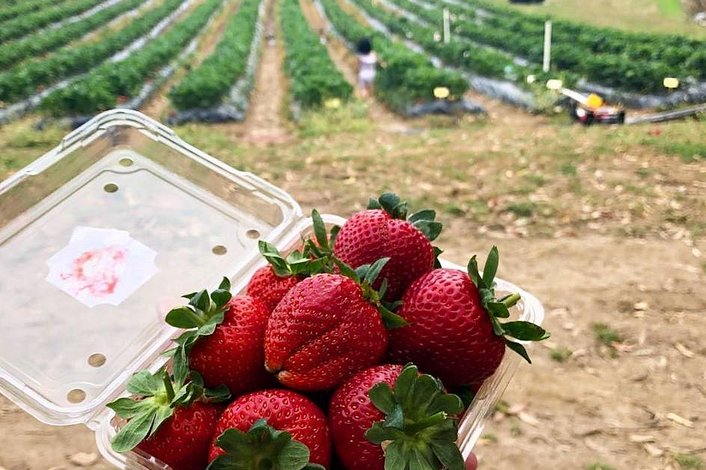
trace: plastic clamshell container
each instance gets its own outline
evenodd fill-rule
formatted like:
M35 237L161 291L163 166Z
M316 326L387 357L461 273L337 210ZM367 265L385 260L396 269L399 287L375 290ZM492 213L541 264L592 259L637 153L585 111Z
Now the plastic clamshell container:
M312 232L311 223L291 196L252 174L238 171L182 141L173 131L136 111L114 110L102 113L64 138L60 145L0 184L0 296L5 302L0 331L0 392L40 421L52 425L84 424L94 431L101 454L118 468L143 469L169 468L139 451L118 455L109 445L119 423L105 404L123 394L128 378L142 368L159 369L166 360L161 356L178 332L162 321L167 311L180 302L179 295L217 284L224 275L231 279L234 293L243 290L251 274L265 262L259 255L256 242L263 238L284 251L294 248L302 236ZM486 381L459 424L459 445L465 457L470 453L492 411L518 367L521 358L507 353L498 371ZM515 317L541 325L545 313L537 298L508 282L497 280L498 292L520 292L523 299L512 310ZM323 216L327 224L341 224L346 220L336 216ZM444 261L445 267L463 268Z

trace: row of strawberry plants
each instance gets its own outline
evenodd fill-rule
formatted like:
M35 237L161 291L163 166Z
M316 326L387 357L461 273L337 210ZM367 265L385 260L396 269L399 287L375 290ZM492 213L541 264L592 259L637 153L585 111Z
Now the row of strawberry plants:
M280 11L281 25L286 50L285 65L290 81L289 89L294 101L304 108L320 107L326 99L337 98L345 100L349 99L352 93L352 86L347 82L331 60L325 46L321 44L319 36L311 30L297 0L283 0Z
M572 72L583 76L592 81L630 91L649 92L662 90L662 79L675 71L663 62L649 61L625 60L620 55L590 53L574 43L556 41L552 51L552 60L555 68ZM487 17L478 21L468 18L459 8L449 7L457 16L453 24L454 33L478 42L503 49L537 63L542 61L542 33L531 34L518 25L500 26ZM441 14L413 4L406 7L414 9L414 13L438 24L441 24ZM400 0L394 0L396 4Z
M692 39L684 36L628 32L564 20L554 20L553 35L559 41L568 41L585 48L594 53L624 54L633 59L643 60L647 59L664 61L673 66L678 66L682 65L696 55L704 52L706 44L703 40ZM493 15L485 18L491 21L512 21L514 26L523 28L524 31L542 32L546 17L524 13L509 7L500 6L484 0L470 0L463 4L468 8L481 8Z
M78 0L46 8L44 8L37 12L12 19L2 24L0 28L0 41L5 41L17 38L40 29L42 27L50 24L81 13L101 3L106 0Z
M221 4L223 0L206 0L186 18L124 60L114 63L106 63L93 70L85 77L70 86L50 94L42 103L42 109L54 116L92 114L117 106L118 97L130 97L135 95L146 81L150 80L159 67L173 60L179 53L203 28Z
M553 57L562 62L563 69L591 58L586 68L598 73L604 68L617 66L622 69L615 74L627 77L625 81L635 89L640 90L639 81L647 82L647 87L656 90L665 74L691 75L702 79L706 79L706 42L679 36L663 36L651 34L629 33L615 30L561 21L553 21ZM535 60L541 61L545 19L475 0L468 4L449 5L442 0L429 0L433 5L448 7L454 14L467 16L480 7L492 14L481 17L482 26L470 27L478 35L481 27L484 33L494 29L498 33L486 39ZM620 66L620 60L636 65ZM657 86L653 78L657 79Z
M59 81L75 74L86 72L128 46L133 42L150 31L157 24L179 7L185 0L166 0L157 8L150 10L121 29L110 33L97 42L92 42L76 46L65 46L45 58L38 58L27 61L0 74L0 102L14 102L30 96L37 91L38 87L45 86Z
M48 31L42 31L14 41L3 43L0 47L0 69L21 61L56 49L70 42L80 38L89 32L105 24L121 14L139 7L144 0L122 0L121 2L111 6L89 17L63 27Z
M243 0L238 11L232 18L222 38L213 52L200 66L190 71L169 93L169 97L173 105L180 110L208 108L220 104L236 80L245 73L252 40L256 33L258 9L261 0Z
M53 4L57 4L56 0L26 0L22 2L9 5L4 5L0 7L0 21L5 21L19 16L28 14L35 10Z
M327 16L338 33L350 43L354 43L363 38L372 38L376 50L384 65L377 75L375 82L375 93L378 98L397 112L405 112L409 104L433 100L433 90L437 87L445 87L449 90L451 98L461 98L468 88L468 83L459 73L442 69L436 69L426 56L412 51L401 44L395 42L384 35L360 24L342 9L336 0L321 0Z

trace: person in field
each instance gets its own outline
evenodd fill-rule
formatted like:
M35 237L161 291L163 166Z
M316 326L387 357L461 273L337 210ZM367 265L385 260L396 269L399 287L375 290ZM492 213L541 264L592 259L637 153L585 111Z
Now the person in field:
M377 56L373 49L371 39L365 38L357 42L356 51L358 62L358 84L362 96L366 97L371 95L376 73L376 68L378 61Z

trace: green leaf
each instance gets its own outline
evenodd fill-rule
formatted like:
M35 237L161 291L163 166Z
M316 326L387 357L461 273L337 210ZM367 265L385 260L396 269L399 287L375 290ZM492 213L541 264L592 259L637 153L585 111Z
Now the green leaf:
M417 212L411 215L407 220L413 224L420 221L430 222L435 220L436 214L435 210L430 209L426 209Z
M367 208L369 210L378 210L383 208L378 200L371 198L369 198L369 200Z
M439 256L443 253L442 249L436 246L433 246L434 258L434 268L437 269L442 268L442 265L439 259Z
M491 287L498 268L499 262L499 253L497 247L493 246L490 251L485 263L483 273L483 280L486 286Z
M403 220L407 218L407 204L400 199L396 194L392 193L383 193L378 199L383 209L387 212L394 218L403 219Z
M326 231L326 226L318 211L315 208L312 212L313 227L316 240L319 246L323 249L327 251L329 250L328 238Z
M497 318L509 318L510 314L509 310L505 304L498 302L487 302L485 306L492 315Z
M334 225L330 230L330 245L332 248L335 244L336 239L341 229L341 227L337 225Z
M372 285L378 277L380 273L384 267L390 259L389 257L384 257L372 263L367 271L363 280L363 282Z
M440 222L426 221L419 221L414 223L414 227L418 229L429 241L434 241L440 234L442 230L443 226Z
M457 446L453 443L448 443L442 444L432 443L432 448L435 455L443 466L445 470L465 470L465 464L461 453Z
M505 343L509 348L518 354L523 358L529 363L532 363L530 358L524 346L519 343L510 340L506 340Z
M155 418L155 414L153 409L149 409L131 419L126 425L122 427L112 440L112 448L117 452L126 452L134 448L147 437L149 433Z
M174 355L173 362L174 379L180 386L184 384L189 374L189 369L188 358L186 349L183 345L178 347L177 347Z
M467 268L468 273L470 278L475 286L479 289L485 287L482 279L479 273L478 268L477 259L475 254L469 261Z
M513 321L509 322L503 323L502 327L506 335L522 341L539 341L547 339L550 335L541 327L533 323L524 321Z
M392 391L387 383L378 383L369 390L368 394L374 406L384 413L387 414L391 413L396 405Z
M204 325L200 327L197 331L197 336L208 336L212 334L215 330L217 326L223 322L225 314L226 312L220 311L208 319Z
M229 400L232 396L230 391L226 385L219 385L218 387L212 388L206 388L204 391L204 395L207 401L213 403L219 403L224 402Z
M153 375L147 370L141 370L132 376L127 385L127 390L130 394L145 396L152 396L162 388L162 379L157 375Z
M110 403L106 404L106 406L115 411L118 416L125 419L131 418L143 412L146 406L150 406L150 403L140 400L135 400L128 398L120 398Z
M280 452L276 461L277 465L277 469L284 470L300 470L306 466L309 462L310 452L306 445L298 441L290 440Z
M183 306L170 310L167 314L165 319L166 323L176 328L188 329L200 327L200 323L197 321L198 317L190 307Z
M403 442L399 441L392 441L385 451L385 470L405 470L409 468L409 454L405 450Z
M232 296L231 292L227 290L217 289L211 293L211 298L217 307L223 307L231 300Z
M382 320L384 325L387 329L394 329L403 327L409 324L403 317L389 310L381 304L378 308L379 312L380 310Z
M159 406L155 411L155 418L148 436L149 437L153 436L156 431L158 430L162 423L172 416L173 410L170 406L166 405L164 406Z
M362 282L358 275L355 270L354 270L349 266L345 263L337 258L333 258L334 262L339 269L341 274L352 279L358 283Z
M228 278L224 276L221 282L218 287L219 291L220 290L230 291L231 287L231 283L229 279Z

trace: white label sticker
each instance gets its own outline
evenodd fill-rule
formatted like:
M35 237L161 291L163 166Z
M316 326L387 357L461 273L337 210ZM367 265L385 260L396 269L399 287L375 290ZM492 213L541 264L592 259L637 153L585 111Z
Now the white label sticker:
M68 245L58 252L47 261L49 272L46 278L48 282L70 295L85 305L91 307L102 304L118 305L122 302L158 272L155 264L156 252L133 238L125 231L80 226L75 228Z

